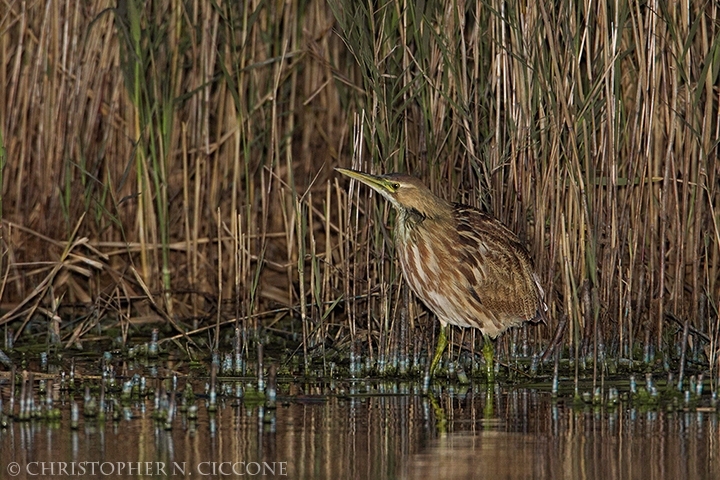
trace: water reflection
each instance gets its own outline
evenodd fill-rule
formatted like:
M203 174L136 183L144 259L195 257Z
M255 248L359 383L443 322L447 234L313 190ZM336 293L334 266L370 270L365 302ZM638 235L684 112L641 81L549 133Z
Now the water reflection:
M450 424L454 431L433 440L426 448L412 456L402 470L402 478L426 478L439 477L453 479L488 478L494 479L551 478L584 479L628 478L657 479L720 478L720 431L717 411L666 411L661 408L643 411L623 404L610 408L574 408L570 402L554 401L549 394L525 390L516 390L493 396L495 414L479 421L472 419L473 408L466 409L467 402L455 401L448 409L456 415Z
M611 409L575 408L570 401L554 401L548 393L525 389L485 391L482 387L467 392L439 395L435 402L409 391L368 385L359 390L315 389L316 395L280 399L275 410L228 399L212 414L202 404L195 422L179 414L169 429L151 418L152 401L131 404L118 422L81 419L78 429L70 429L69 401L62 402L63 418L59 423L11 421L0 433L0 476L4 478L50 478L56 476L175 478L226 478L255 476L265 478L493 478L564 478L583 479L606 478L720 478L718 413L713 410L669 412L659 409L642 411L622 403ZM13 464L18 467L17 476L9 470Z

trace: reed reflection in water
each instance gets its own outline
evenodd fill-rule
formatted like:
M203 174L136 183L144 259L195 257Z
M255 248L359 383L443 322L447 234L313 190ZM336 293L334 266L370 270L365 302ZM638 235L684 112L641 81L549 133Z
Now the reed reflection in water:
M575 408L569 400L553 400L549 393L525 389L485 391L482 387L460 394L442 395L434 402L423 396L395 389L393 394L376 386L368 386L364 395L338 394L320 387L304 389L311 394L278 402L276 409L227 400L212 414L201 404L196 422L179 414L169 429L151 418L151 401L134 404L123 412L123 419L118 422L82 419L78 429L69 429L68 401L63 406L63 420L58 424L11 421L0 433L0 460L5 478L7 465L15 461L22 468L16 478L49 478L53 475L36 475L38 462L106 462L111 463L154 462L164 466L164 470L153 469L151 478L226 478L266 468L260 478L354 478L359 479L424 478L570 478L575 479L616 478L720 478L720 429L716 410L668 412L661 408L641 410L622 403L611 409Z

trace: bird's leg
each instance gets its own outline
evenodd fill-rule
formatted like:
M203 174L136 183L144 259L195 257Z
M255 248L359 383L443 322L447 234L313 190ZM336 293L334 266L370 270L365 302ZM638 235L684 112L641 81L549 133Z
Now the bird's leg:
M446 331L449 327L446 325L441 325L439 336L438 336L436 349L431 363L429 373L431 379L434 375L434 373L437 366L448 343Z
M483 355L486 365L486 374L488 383L494 383L494 347L492 341L487 334L483 334Z

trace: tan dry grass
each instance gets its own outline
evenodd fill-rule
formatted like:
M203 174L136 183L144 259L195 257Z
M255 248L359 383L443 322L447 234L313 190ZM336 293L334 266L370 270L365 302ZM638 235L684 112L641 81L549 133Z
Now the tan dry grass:
M168 1L151 3L129 2L125 10L113 10L115 3L71 4L11 2L0 20L0 79L3 89L0 116L6 163L2 171L2 302L10 308L31 297L48 310L51 296L71 305L128 295L121 319L148 314L153 302L141 302L142 288L130 272L134 266L154 297L158 308L189 329L240 318L246 343L258 326L285 331L300 327L307 358L325 343L390 362L402 351L417 359L429 324L421 307L407 302L394 262L392 239L382 227L393 219L384 204L369 201L365 190L347 192L330 167L353 164L375 171L407 170L420 176L440 195L490 209L528 242L548 293L552 318L569 318L566 342L577 356L605 352L646 360L671 345L686 345L682 330L705 332L711 343L689 334L692 356L704 350L712 367L718 360L720 250L718 169L720 30L717 3L556 2L552 5L494 1L421 4L341 1L213 3ZM103 267L75 272L52 250L85 236ZM51 278L52 295L33 291L48 275L27 265L39 261L53 262L65 275ZM552 325L524 333L537 350L552 337ZM680 319L684 329L666 321L666 313ZM65 340L73 337L69 329L59 328Z

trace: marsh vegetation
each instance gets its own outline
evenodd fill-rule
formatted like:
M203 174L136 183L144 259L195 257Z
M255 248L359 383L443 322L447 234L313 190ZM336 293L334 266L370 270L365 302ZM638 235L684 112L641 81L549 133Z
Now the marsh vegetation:
M247 360L255 362L258 342L296 375L313 370L407 376L423 370L438 324L410 294L394 261L390 207L334 174L333 166L415 173L440 196L491 211L520 236L533 256L547 295L550 323L513 331L499 341L500 363L529 364L549 346L558 325L565 325L557 353L584 376L651 370L672 371L682 387L686 365L717 387L720 376L720 186L718 158L720 131L720 8L716 2L530 2L512 1L406 2L301 1L195 2L9 2L0 19L0 170L1 324L5 350L73 352L79 349L127 349L148 340L152 328L159 328L163 348L174 346L192 358L209 359L212 352L240 350ZM456 329L449 356L473 364L481 335Z

